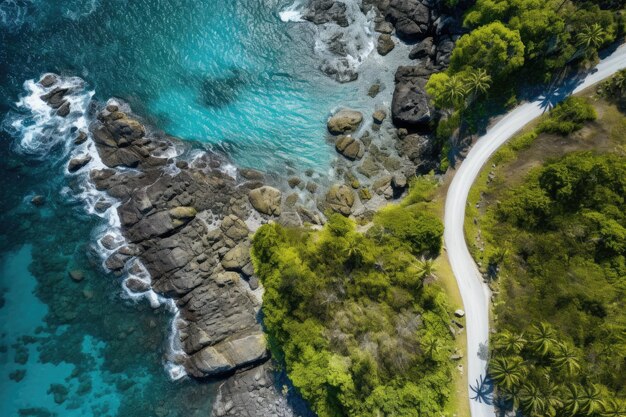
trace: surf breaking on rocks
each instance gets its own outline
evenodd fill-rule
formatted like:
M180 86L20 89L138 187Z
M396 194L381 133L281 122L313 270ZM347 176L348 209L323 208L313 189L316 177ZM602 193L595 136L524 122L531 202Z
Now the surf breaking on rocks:
M85 81L77 77L62 77L52 74L45 74L39 82L28 80L24 83L25 94L16 102L18 112L8 114L3 123L3 128L16 138L13 149L17 153L36 160L52 159L55 164L69 163L65 169L65 176L78 178L78 189L63 188L60 192L64 195L82 202L86 212L101 218L105 222L93 232L93 244L101 258L104 270L112 273L112 261L108 261L119 249L128 246L128 241L124 238L117 209L121 202L96 187L89 174L90 170L102 170L107 168L100 157L89 129L96 107L94 100L95 91L86 89ZM183 320L174 300L158 294L152 289L150 275L139 259L135 258L117 274L122 276L122 298L135 301L147 300L153 309L164 306L172 315L165 368L171 380L179 380L187 375L184 366L185 354L181 347L179 329ZM172 148L161 154L165 156L176 156L176 150ZM107 106L123 106L118 101L110 100Z

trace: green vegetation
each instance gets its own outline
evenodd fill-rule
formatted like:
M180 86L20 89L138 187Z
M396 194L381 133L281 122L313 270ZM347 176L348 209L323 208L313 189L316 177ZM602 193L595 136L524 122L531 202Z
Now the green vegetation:
M489 270L495 275L498 271L501 278L499 301L495 307L498 331L494 339L490 371L497 384L500 395L522 409L526 416L625 416L626 373L626 157L610 154L599 155L588 152L576 152L533 170L522 184L505 194L498 205L486 213L490 218L485 234L492 249Z
M591 104L583 98L577 97L569 97L558 105L550 112L550 116L541 122L537 128L538 132L554 133L566 136L575 131L579 130L583 127L585 122L595 120L597 117L596 113Z
M274 223L261 227L254 236L252 253L255 268L265 287L263 309L264 321L274 355L284 362L291 381L319 416L440 416L453 390L451 355L454 351L454 340L449 330L450 314L444 291L432 280L433 262L430 257L440 253L443 228L431 201L437 182L428 175L413 182L409 196L401 204L387 207L375 216L372 227L364 234L357 232L353 221L333 214L322 230L286 229Z
M610 80L606 81L601 85L600 89L603 96L612 102L616 103L619 109L622 111L626 110L626 70L621 70L613 76Z
M506 406L518 408L526 417L541 416L626 416L626 147L626 117L612 104L614 100L606 95L618 83L611 80L594 92L588 90L584 96L566 101L499 150L489 162L470 192L465 228L470 249L487 277L494 293L493 316L497 332L491 340L490 373L496 383L496 393ZM564 134L571 130L579 130L574 134ZM593 117L597 122L582 121Z

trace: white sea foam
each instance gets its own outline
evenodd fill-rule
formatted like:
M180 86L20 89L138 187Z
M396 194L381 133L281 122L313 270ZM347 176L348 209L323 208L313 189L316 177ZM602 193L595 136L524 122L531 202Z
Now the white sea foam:
M279 16L282 22L303 22L303 14L302 9L301 11L302 6L299 2L295 2L290 6L283 10L279 12Z
M325 72L331 74L340 81L348 81L352 79L365 59L370 55L375 48L374 20L375 14L373 9L366 14L361 11L359 0L342 0L346 7L346 17L349 23L348 27L342 27L333 22L320 25L314 25L316 33L314 50L322 61L320 67ZM302 9L303 5L297 2L280 13L281 21L304 22ZM338 43L342 44L339 48Z

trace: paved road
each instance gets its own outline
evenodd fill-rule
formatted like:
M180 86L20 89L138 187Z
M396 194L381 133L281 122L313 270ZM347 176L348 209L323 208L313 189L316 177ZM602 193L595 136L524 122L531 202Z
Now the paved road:
M485 376L487 363L484 356L478 354L485 351L489 335L489 308L490 292L481 275L467 247L464 235L465 208L469 191L481 169L493 153L517 132L530 122L541 115L551 105L555 104L572 93L576 93L610 76L621 69L626 68L626 45L622 45L598 64L595 70L577 83L573 82L548 97L541 97L534 101L519 106L501 119L482 136L471 150L456 173L447 194L445 209L445 230L444 237L449 259L461 293L466 314L468 374L470 398L470 408L472 417L494 417L495 413L489 398L489 385L482 382Z

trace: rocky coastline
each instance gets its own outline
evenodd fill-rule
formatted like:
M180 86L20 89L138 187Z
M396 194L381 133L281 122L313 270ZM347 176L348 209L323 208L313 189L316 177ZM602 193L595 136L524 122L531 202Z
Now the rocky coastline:
M323 225L328 213L335 212L367 222L379 207L402 196L411 177L438 168L439 151L431 129L437 116L423 87L430 74L446 68L454 43L462 33L459 12L449 13L441 0L362 0L361 11L374 16L377 53L384 57L399 41L414 44L409 56L416 64L397 68L393 97L389 108L378 108L370 115L343 108L329 116L327 139L338 152L333 175L323 179L308 173L291 172L277 176L243 168L233 170L226 156L199 150L190 144L150 129L121 100L111 99L105 104L96 104L89 130L76 132L75 145L92 140L103 167L90 168L94 154L75 155L68 163L68 173L87 172L94 188L119 202L113 208L106 198L96 203L95 210L116 210L123 239L108 233L98 243L109 252L104 267L125 279L124 286L130 293L140 294L151 291L174 300L179 315L174 324L182 352L173 352L168 359L196 378L223 379L212 413L218 416L284 416L309 415L305 405L289 389L283 375L274 370L261 322L262 288L255 276L250 257L251 236L260 225L273 220L286 226ZM312 0L303 18L318 25L350 26L344 1ZM73 110L65 97L69 90L55 86L59 77L47 73L39 83L50 91L40 98L63 118ZM373 84L369 94L374 99L381 86Z

